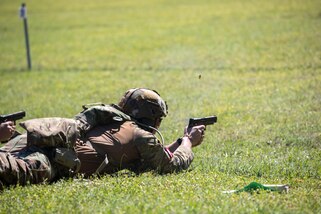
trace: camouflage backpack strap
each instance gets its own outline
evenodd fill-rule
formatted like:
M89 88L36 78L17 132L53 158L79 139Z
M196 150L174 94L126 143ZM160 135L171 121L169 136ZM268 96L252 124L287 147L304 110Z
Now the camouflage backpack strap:
M94 127L98 125L105 125L110 123L114 121L120 121L118 122L124 121L131 120L130 116L129 116L118 109L116 105L110 104L112 105L108 105L102 104L98 105L94 105L90 107L87 106L89 105L83 106L84 110L75 116L75 118L77 122L78 130L81 136L83 136L90 130Z

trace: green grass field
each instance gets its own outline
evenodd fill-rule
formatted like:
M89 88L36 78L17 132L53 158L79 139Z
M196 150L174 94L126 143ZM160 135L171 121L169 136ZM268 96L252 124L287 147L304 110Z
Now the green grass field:
M114 1L99 0L43 1L37 0L27 1L29 31L33 71L27 69L22 20L18 16L19 0L0 0L0 115L24 109L27 113L26 119L55 116L72 117L80 111L83 104L97 102L116 103L127 89L135 87L146 87L156 89L169 104L169 116L164 121L160 130L167 144L181 136L189 117L201 117L214 114L218 116L218 123L207 128L206 137L202 145L194 149L195 159L190 170L182 173L162 176L150 173L134 176L124 171L115 176L107 176L102 178L63 180L51 185L37 185L7 189L0 193L0 213L231 213L321 213L321 7L319 0L286 0L282 1L244 0L153 1L141 0L132 1L128 0ZM222 194L223 190L240 189L253 181L272 184L290 184L289 194L264 191L258 193Z

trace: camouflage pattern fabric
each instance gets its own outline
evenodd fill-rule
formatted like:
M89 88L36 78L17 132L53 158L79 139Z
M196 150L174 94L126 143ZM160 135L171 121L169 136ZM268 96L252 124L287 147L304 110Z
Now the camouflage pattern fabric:
M134 121L130 121L130 117L112 106L94 106L77 115L75 119L57 118L43 118L26 121L21 124L28 132L9 141L4 147L0 148L0 185L9 185L48 182L64 177L75 175L70 173L70 169L89 176L95 173L101 167L103 162L108 158L108 163L104 168L99 170L99 173L112 173L124 169L128 169L138 173L150 170L154 170L160 173L167 173L187 169L190 165L194 157L191 148L180 146L173 154L163 145L159 141L152 133L142 129ZM58 147L66 148L68 149L60 149L60 157L55 161L55 157L54 153ZM66 163L64 167L62 163Z
M25 185L29 183L40 183L46 181L50 181L55 176L55 172L51 166L49 159L46 154L49 152L36 147L23 148L25 149L21 149L15 153L6 152L2 147L0 153L0 180L3 185L17 185L15 184ZM19 139L23 140L27 138L26 137Z
M159 149L160 145L150 140L147 145L142 143L138 148L141 153L142 157L145 157L142 162L142 166L140 168L145 169L156 169L160 173L168 173L177 172L185 170L189 167L193 160L194 156L191 149L184 147L180 147L171 155L168 151Z
M82 164L80 172L90 175L96 171L107 155L110 163L105 169L105 173L114 172L126 168L136 171L143 171L151 169L164 173L183 170L188 168L194 157L191 149L183 147L181 147L172 154L161 144L153 134L140 128L132 121L130 121L131 118L118 109L115 105L105 105L101 106L96 106L86 109L75 117L78 123L78 127L85 143L77 143L75 149Z
M89 108L76 115L75 118L77 122L78 130L79 131L81 136L83 136L90 130L94 127L98 125L103 125L108 124L114 121L121 121L130 120L130 117L122 112L122 111L118 110L115 105L108 105L102 104L104 105L94 106Z
M28 146L32 146L32 145L40 147L60 147L71 148L74 146L78 136L77 129L77 124L74 119L60 118L41 118L35 119L25 121L19 124L27 131L27 138Z
M81 162L80 173L83 173L88 176L92 175L105 159L107 155L108 161L108 165L100 173L112 173L124 169L128 169L138 173L151 170L154 170L160 173L167 173L187 169L191 163L194 157L191 149L181 146L173 153L166 149L153 134L140 128L132 121L128 121L124 122L116 122L103 126L97 126L87 133L86 140L85 142L78 141L76 144L75 150Z

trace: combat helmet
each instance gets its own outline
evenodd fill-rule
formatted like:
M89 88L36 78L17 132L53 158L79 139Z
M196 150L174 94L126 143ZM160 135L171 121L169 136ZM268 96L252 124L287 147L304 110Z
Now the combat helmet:
M162 99L157 91L149 89L143 88L135 88L133 89L129 89L124 95L120 101L118 105L122 111L130 116L138 122L143 124L147 126L155 127L157 120L161 121L163 117L166 117L168 113L167 103Z

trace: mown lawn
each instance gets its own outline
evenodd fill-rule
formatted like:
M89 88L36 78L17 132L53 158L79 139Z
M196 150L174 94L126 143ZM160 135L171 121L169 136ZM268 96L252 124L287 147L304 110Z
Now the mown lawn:
M214 114L218 116L218 123L208 127L203 145L194 149L195 159L190 170L182 173L162 176L149 173L135 176L125 171L113 176L85 180L81 178L60 181L54 184L11 188L0 193L0 213L158 213L321 213L321 207L321 150L321 8L318 0L255 1L251 0L201 1L151 1L141 0L105 1L101 0L83 1L27 1L29 31L32 60L32 71L27 70L22 23L17 14L21 1L0 0L0 115L24 109L27 113L26 119L51 116L72 117L80 111L83 104L97 102L116 103L128 88L145 87L156 89L169 104L169 116L164 120L160 130L168 144L181 135L189 117L200 117ZM257 193L223 194L223 190L240 189L253 181L272 184L290 184L289 194L264 191Z

